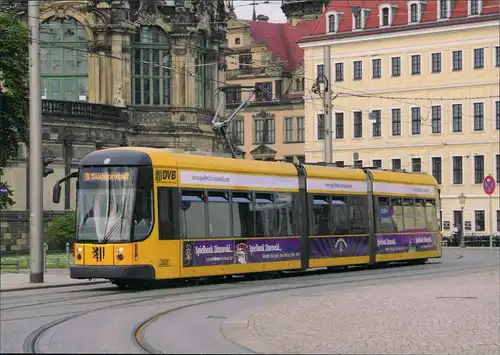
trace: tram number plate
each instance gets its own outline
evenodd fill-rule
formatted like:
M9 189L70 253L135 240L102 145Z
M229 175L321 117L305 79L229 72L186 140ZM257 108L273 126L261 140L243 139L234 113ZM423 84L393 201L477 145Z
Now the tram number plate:
M160 259L159 262L159 267L167 267L168 265L168 259Z

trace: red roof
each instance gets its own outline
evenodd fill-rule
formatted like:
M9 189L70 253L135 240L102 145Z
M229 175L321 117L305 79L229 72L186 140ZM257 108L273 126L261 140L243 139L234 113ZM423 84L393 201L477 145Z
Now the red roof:
M305 21L299 22L294 26L290 23L274 23L254 21L245 21L249 24L252 38L257 41L265 41L268 49L275 55L279 54L281 60L286 61L284 67L286 71L290 72L299 66L299 62L303 62L304 52L296 43L304 37L310 35L317 23L317 19L312 21Z
M384 29L389 32L400 30L402 26L408 25L408 0L333 0L328 4L319 20L315 21L317 25L309 36L326 36L335 38L336 34L326 33L326 19L325 14L331 11L341 12L343 15L337 33L351 33L356 36L363 35L365 31L352 31L353 26L352 15L352 7L355 6L370 10L365 25L364 30L371 30L380 28L379 19L379 6L389 4L397 7L391 27ZM438 1L434 0L427 0L426 5L423 9L422 18L420 24L436 22L438 18ZM454 2L451 11L451 19L464 19L468 17L468 0L459 0ZM481 16L486 15L498 14L500 10L500 5L498 0L482 0L482 7ZM419 25L412 25L406 28L414 28ZM310 42L311 39L303 39Z

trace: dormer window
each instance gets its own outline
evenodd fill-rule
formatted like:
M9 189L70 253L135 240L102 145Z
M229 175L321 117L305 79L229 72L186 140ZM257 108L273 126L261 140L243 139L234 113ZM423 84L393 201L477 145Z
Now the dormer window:
M408 2L408 23L411 24L415 24L420 22L422 18L422 14L423 12L422 8L425 3L427 2L420 0L413 0Z
M343 13L337 12L328 12L326 15L326 20L327 18L326 25L326 32L329 33L333 33L337 32L342 18Z
M360 30L364 28L365 27L366 19L368 15L369 9L361 9L363 8L353 6L352 12L353 30Z
M483 1L481 0L469 0L468 3L468 12L469 16L480 15L482 10Z
M451 11L451 0L438 0L438 19L447 19L450 17Z
M392 25L393 20L395 11L397 10L397 6L395 6L388 4L384 4L379 7L379 23L380 27L387 27Z

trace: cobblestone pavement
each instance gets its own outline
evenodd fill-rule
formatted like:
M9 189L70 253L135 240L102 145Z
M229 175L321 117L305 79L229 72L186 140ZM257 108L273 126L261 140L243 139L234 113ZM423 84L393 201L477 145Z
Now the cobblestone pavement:
M222 327L225 337L255 352L273 352L296 353L369 354L498 354L500 346L499 318L500 294L498 269L463 275L457 275L416 282L410 280L393 284L374 285L308 296L286 298L279 304L238 315L225 320Z

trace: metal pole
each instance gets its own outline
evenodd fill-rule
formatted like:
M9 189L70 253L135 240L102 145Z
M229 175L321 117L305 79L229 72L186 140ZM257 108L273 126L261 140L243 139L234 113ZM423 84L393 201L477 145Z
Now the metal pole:
M490 215L489 222L490 240L490 249L492 252L493 248L493 216L492 199L492 195L489 195L489 207Z
M29 94L30 116L29 164L30 168L30 268L30 283L43 283L44 279L43 216L43 196L42 189L43 185L42 174L42 133L41 116L40 67L40 23L39 19L40 7L39 1L31 1L28 2L28 25L30 33L30 49L29 53L30 65L29 71L30 87Z
M324 100L325 133L325 163L332 163L333 148L332 119L333 119L332 114L331 86L331 68L330 49L330 45L324 45L324 66L325 86L325 90L323 98Z
M462 213L461 230L461 240L460 247L464 248L465 246L465 231L464 226L465 228L464 213L464 207L461 207Z

